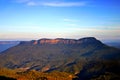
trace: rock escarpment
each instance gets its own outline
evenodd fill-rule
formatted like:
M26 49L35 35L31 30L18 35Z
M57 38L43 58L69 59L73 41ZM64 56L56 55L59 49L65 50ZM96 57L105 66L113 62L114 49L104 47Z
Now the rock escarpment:
M93 37L85 37L87 38L77 39L79 40L75 39L65 39L61 38L51 39L46 39L46 38L38 40L27 41L23 41L19 44L35 44L33 45L42 44L80 44L84 43L88 44L89 43L94 43L92 44L97 43L102 43L100 41Z

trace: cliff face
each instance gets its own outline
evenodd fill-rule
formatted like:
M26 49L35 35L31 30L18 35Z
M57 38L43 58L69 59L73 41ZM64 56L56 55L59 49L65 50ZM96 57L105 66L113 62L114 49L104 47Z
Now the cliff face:
M73 39L65 39L61 38L53 39L43 39L37 40L27 41L23 41L19 44L35 44L33 45L42 44L77 44L88 43L86 44L91 43L102 43L95 38L93 37L86 37L88 38L77 39L79 40Z
M79 42L77 40L67 39L41 39L40 42L40 44L61 44L59 43L66 44L74 44Z

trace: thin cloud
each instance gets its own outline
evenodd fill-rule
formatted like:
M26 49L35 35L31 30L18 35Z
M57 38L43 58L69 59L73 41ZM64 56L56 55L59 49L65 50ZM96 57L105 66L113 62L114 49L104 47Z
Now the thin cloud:
M67 7L80 6L85 6L87 4L84 2L44 2L46 3L41 4L45 6L58 7Z
M23 3L29 6L42 6L55 7L72 7L85 6L86 4L86 2L71 2L67 1L69 2L63 1L45 1L31 0L14 0L18 3Z
M36 3L31 1L32 2L27 2L27 5L30 6L35 6L40 5Z
M78 20L70 19L65 18L64 20L63 18L63 21L68 22L78 22Z

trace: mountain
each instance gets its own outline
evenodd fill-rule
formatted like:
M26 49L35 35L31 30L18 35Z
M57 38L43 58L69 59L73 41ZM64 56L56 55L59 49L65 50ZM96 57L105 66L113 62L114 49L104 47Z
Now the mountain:
M120 64L120 50L116 48L107 46L100 41L93 37L85 37L87 38L82 38L77 40L75 39L62 39L64 38L48 39L44 38L44 39L28 41L21 41L18 45L8 49L0 54L0 63L1 63L0 67L5 67L13 69L31 70L35 70L43 72L49 72L56 71L72 73L78 76L78 80L80 79L83 80L88 80L93 78L93 79L97 77L98 78L102 78L99 76L106 76L109 72L109 77L112 74L116 76L112 76L112 78L115 77L115 78L119 76L120 68L119 70Z
M19 41L0 41L0 52L7 50L7 49L16 45L19 44Z

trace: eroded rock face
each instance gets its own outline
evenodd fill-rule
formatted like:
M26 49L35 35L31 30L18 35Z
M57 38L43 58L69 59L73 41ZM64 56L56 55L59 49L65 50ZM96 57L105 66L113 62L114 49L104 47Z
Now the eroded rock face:
M88 43L92 43L101 42L95 39L97 38L91 37L85 37L87 38L83 38L76 40L78 39L65 39L61 38L51 39L46 39L46 38L38 40L26 41L22 41L21 44L35 44L33 45L40 44L77 44Z
M56 44L60 42L60 40L54 39L41 39L40 42L40 44Z
M38 41L36 39L33 43L34 45L38 44Z
M67 39L41 39L40 42L40 44L62 44L60 43L65 44L72 44L77 43L77 40Z

